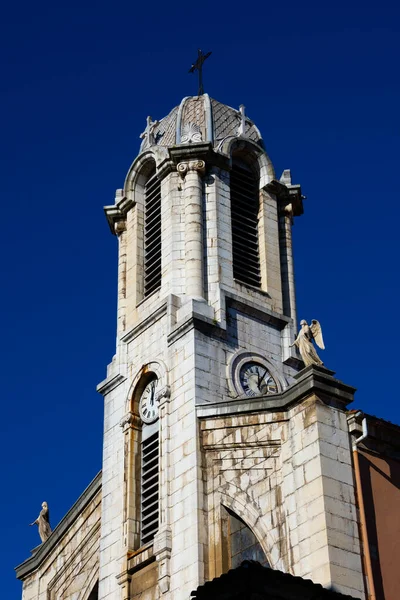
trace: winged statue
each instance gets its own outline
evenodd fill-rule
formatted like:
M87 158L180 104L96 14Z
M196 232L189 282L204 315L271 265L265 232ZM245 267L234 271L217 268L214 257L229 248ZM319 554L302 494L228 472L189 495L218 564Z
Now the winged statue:
M313 340L320 349L325 349L321 326L318 320L312 319L310 327L305 320L300 321L301 328L296 338L291 347L296 345L299 350L302 359L306 367L313 364L316 365L323 365L323 364L318 355L313 344Z

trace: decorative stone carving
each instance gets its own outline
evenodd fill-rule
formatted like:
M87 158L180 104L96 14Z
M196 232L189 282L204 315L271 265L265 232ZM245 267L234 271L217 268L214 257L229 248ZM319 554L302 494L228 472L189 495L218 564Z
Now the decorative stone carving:
M185 177L187 172L190 171L196 171L200 173L198 174L203 174L205 171L205 162L202 160L194 160L196 161L185 162L179 163L177 166L177 170L180 175L181 175L183 179Z
M140 427L140 421L139 417L132 412L128 411L121 420L120 423L120 427L125 431L130 428L139 429Z
M32 526L36 524L38 525L39 533L42 543L46 541L50 536L52 532L50 525L49 518L49 511L47 503L43 501L42 505L42 509L39 514L38 518L32 523L29 525Z
M170 397L170 386L166 385L157 392L156 391L155 398L155 402L159 404L163 397L164 398L169 399Z
M310 365L323 365L323 363L320 359L312 343L313 339L320 349L325 349L320 323L316 319L312 319L310 327L304 319L300 321L301 328L294 342L289 347L296 345L298 348L301 356L306 367Z
M125 231L126 231L126 221L116 221L114 225L114 230L117 236L118 236Z
M155 144L155 138L154 133L155 127L159 124L159 120L153 121L152 120L151 116L148 116L146 121L147 123L145 131L140 135L140 137L143 141L147 140L148 145L151 146Z
M200 126L192 122L184 124L182 128L181 140L181 144L188 143L202 142L202 135Z

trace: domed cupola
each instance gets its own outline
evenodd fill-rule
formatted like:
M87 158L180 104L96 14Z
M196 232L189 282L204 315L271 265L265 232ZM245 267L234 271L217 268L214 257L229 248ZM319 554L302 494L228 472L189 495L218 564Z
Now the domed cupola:
M202 142L211 142L215 150L219 150L226 139L243 136L263 147L262 137L257 127L244 113L244 106L237 110L210 98L208 94L203 95L187 97L165 117L159 121L148 121L148 127L142 135L140 154L151 146L169 147L177 145L184 145Z

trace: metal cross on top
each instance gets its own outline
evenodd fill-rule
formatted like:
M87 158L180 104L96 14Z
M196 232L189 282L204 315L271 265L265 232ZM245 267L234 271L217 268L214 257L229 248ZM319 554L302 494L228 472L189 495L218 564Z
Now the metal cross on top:
M203 81L202 76L202 68L205 61L211 54L211 51L205 54L203 54L202 50L198 48L198 57L195 63L193 63L189 71L189 73L193 73L197 70L199 74L199 86L198 95L203 95L204 93Z

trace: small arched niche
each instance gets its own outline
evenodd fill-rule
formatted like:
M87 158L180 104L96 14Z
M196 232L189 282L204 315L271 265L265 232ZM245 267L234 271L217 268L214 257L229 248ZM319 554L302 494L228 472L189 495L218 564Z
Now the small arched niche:
M222 525L224 542L223 561L224 571L237 567L245 560L253 560L257 561L266 567L270 567L268 559L260 543L251 529L237 514L227 507L222 506Z

